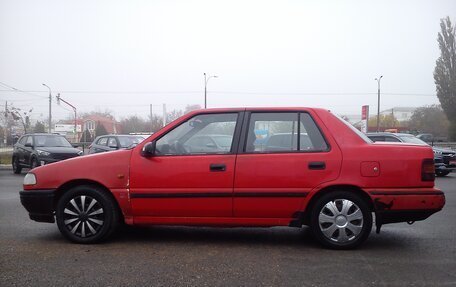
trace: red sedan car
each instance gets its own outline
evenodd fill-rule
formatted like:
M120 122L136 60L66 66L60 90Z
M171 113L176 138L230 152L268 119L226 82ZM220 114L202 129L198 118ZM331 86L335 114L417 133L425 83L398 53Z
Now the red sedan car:
M353 248L365 241L371 232L374 213L378 232L382 224L423 220L443 208L445 201L444 193L434 187L434 169L432 148L422 145L387 143L373 143L363 134L327 110L311 108L241 108L235 109L211 109L192 112L173 122L135 147L108 153L90 155L39 167L30 171L24 179L24 191L20 192L21 201L33 220L41 222L57 222L58 228L65 237L76 243L94 243L108 238L121 222L131 225L192 225L230 227L237 226L286 226L299 227L309 225L316 239L327 247L339 249Z

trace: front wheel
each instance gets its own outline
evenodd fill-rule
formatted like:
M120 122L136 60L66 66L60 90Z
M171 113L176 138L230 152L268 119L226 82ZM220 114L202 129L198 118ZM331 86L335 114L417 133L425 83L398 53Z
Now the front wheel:
M13 172L16 174L20 174L22 170L22 167L20 166L19 159L16 157L15 156L12 160L12 164Z
M116 229L119 216L113 199L103 190L95 186L84 185L73 188L64 193L58 202L56 213L57 224L60 231L67 239L76 243L90 244L99 242L106 239Z
M37 158L33 157L31 161L30 168L31 169L33 169L39 166L40 165Z
M352 192L340 191L329 193L321 197L314 205L311 211L311 229L314 236L321 244L329 248L336 249L351 249L357 247L367 239L372 229L372 214L364 200Z

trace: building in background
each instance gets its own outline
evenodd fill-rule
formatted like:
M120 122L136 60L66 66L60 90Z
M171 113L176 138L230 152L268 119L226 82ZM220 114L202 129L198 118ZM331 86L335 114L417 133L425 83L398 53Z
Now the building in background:
M393 115L395 119L399 121L400 122L402 122L410 120L413 114L416 109L415 107L393 107L393 108L381 111L380 114L383 115Z
M97 129L98 125L102 125L103 128L98 130L104 130L105 134L116 134L121 133L121 129L120 124L113 118L105 116L97 115L89 115L82 118L76 120L76 132L74 132L74 120L63 120L58 122L55 126L55 132L66 136L67 139L71 142L85 142L93 140L97 136L102 134L97 134Z

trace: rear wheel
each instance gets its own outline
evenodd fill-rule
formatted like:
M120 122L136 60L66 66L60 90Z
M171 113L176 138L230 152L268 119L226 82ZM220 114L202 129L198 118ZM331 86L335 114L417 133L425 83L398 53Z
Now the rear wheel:
M12 159L12 163L13 171L15 174L20 174L22 170L22 168L19 163L19 161L17 157L15 157Z
M442 177L447 175L451 172L447 171L436 171L436 175L440 177Z
M58 202L56 214L58 228L65 237L73 242L87 244L99 242L109 237L116 228L119 216L113 199L103 190L95 186L84 185L73 188L66 192L64 194Z
M362 198L352 192L340 191L329 193L321 197L314 205L311 211L311 229L314 236L322 245L334 249L351 249L357 247L367 239L372 229L372 215L367 205Z

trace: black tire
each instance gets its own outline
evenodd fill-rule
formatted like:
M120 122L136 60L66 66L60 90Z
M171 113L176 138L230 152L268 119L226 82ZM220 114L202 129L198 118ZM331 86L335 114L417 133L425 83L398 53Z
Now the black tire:
M324 246L333 249L352 249L360 245L367 239L371 232L372 226L372 214L366 202L359 196L352 192L342 191L335 191L324 195L316 201L311 210L311 227L312 233L316 240ZM334 212L330 211L335 208Z
M439 177L442 177L447 175L451 172L449 171L436 171L436 175Z
M119 215L118 210L113 198L104 190L96 186L86 185L82 185L73 188L65 192L58 202L56 213L56 218L58 227L63 236L75 243L86 244L98 243L106 239L116 230L119 219Z
M13 172L16 174L20 174L22 170L22 168L19 163L19 161L17 157L14 157L12 160L12 164Z
M36 157L33 157L31 160L30 165L30 169L33 169L39 166L40 166L40 165Z

